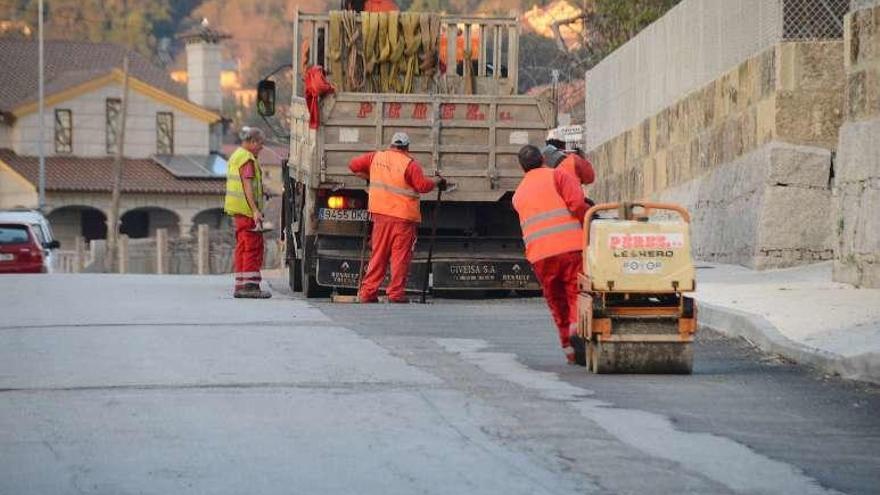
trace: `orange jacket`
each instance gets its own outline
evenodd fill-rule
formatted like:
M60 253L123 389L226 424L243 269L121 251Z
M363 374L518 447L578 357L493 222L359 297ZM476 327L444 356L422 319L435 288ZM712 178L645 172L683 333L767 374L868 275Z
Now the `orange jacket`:
M370 181L368 196L368 210L372 213L382 214L415 222L420 222L421 218L419 202L420 195L406 180L405 174L408 166L412 160L406 153L389 150L376 152L370 165L369 173Z
M366 0L364 7L364 11L369 12L380 12L399 11L399 8L396 3L392 0Z
M580 220L570 211L566 202L557 190L555 170L543 167L528 171L513 196L513 205L519 216L524 240L527 260L532 263L557 255L569 252L581 252L583 245L583 237ZM569 177L564 179L573 182Z
M578 180L581 184L586 185L592 184L595 179L595 173L592 166L589 161L574 153L569 153L559 164L557 168L564 170L569 173Z
M456 41L456 61L463 61L465 58L465 44L464 33L459 32ZM442 64L447 64L448 43L446 33L442 32L440 38L440 42L439 57ZM473 33L471 37L471 45L470 60L478 60L480 47L479 34Z

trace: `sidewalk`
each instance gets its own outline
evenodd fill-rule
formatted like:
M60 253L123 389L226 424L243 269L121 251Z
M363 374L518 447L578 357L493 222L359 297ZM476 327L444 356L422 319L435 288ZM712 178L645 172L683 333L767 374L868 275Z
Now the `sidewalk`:
M701 325L726 334L745 337L763 350L779 354L800 363L810 364L830 373L836 373L846 378L880 383L880 289L856 289L849 285L832 282L830 262L789 269L758 272L738 266L700 263L697 272L698 319Z

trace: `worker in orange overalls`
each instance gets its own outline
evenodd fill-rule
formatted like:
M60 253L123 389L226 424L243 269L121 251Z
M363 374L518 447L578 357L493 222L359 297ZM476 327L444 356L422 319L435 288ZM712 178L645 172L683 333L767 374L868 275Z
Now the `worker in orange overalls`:
M421 165L408 154L410 142L407 133L399 132L393 135L389 150L367 153L351 159L349 167L352 172L369 181L368 207L373 223L371 248L372 252L358 295L361 303L377 303L379 287L385 275L389 260L391 264L391 279L386 291L390 303L408 303L405 293L405 286L416 238L417 229L421 220L420 203L420 193L431 192L436 186L445 191L447 181L439 176L432 180L425 177Z
M566 143L559 134L557 130L553 129L548 134L542 153L544 157L544 162L551 168L560 168L576 177L581 184L585 186L593 183L595 179L595 173L591 163L576 150L567 151L567 147Z
M519 216L524 239L526 256L541 284L543 293L557 328L561 346L569 364L575 364L575 353L569 337L575 333L577 322L577 278L582 266L583 233L582 228L587 208L579 183L573 176L561 169L554 169L544 166L541 151L535 146L527 145L519 151L518 160L525 174L513 197L513 205Z
M244 127L241 132L241 146L230 155L227 164L227 182L224 209L227 214L233 217L235 226L235 235L234 270L235 282L234 297L263 299L271 297L271 293L261 290L261 269L263 262L264 250L262 209L265 201L262 182L262 172L258 158L265 140L263 132L257 127Z

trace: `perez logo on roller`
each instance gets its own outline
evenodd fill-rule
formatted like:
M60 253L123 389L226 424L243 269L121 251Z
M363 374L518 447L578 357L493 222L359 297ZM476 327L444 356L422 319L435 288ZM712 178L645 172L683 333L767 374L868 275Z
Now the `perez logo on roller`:
M684 237L681 233L653 234L647 234L611 233L608 237L608 247L612 249L631 249L635 248L656 249L680 248L685 246Z

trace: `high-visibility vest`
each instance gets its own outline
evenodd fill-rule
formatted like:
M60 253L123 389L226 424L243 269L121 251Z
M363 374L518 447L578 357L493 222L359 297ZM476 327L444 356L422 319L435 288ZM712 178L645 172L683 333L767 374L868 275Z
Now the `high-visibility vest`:
M526 259L532 263L556 255L569 252L581 252L583 245L583 236L580 222L568 209L563 199L557 191L554 178L555 170L543 167L528 171L513 196L513 205L518 214L526 248Z
M241 167L250 160L254 163L255 175L251 182L255 201L259 210L263 209L264 198L262 189L261 170L257 159L253 154L242 147L240 147L229 156L228 163L225 201L224 208L225 212L230 215L242 215L250 217L253 213L245 197L240 172Z
M419 203L420 194L406 182L405 175L406 169L413 159L404 152L393 150L379 151L374 154L369 173L370 179L368 203L368 212L381 214L416 222L421 222L421 217Z

